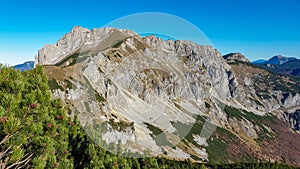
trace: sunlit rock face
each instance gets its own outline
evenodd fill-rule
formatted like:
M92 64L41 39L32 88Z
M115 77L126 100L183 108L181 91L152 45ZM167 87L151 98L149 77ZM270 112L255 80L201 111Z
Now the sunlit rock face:
M288 108L292 106L297 106L299 95L288 95L283 102L278 101L284 92L271 91L279 98L265 99L257 95L254 78L257 76L237 71L232 63L242 59L243 64L250 64L248 60L240 54L229 57L230 61L224 59L218 51L211 46L203 46L189 41L171 40L164 41L158 37L152 36L142 37L133 31L110 28L95 29L91 30L79 27L75 27L72 31L59 40L56 45L47 45L39 51L36 57L36 64L45 65L46 72L49 77L49 82L54 97L61 98L69 110L71 116L76 114L89 136L98 143L108 145L112 143L120 144L122 148L135 152L142 153L148 150L150 155L181 159L190 159L196 161L207 161L209 157L209 148L211 143L222 135L216 127L222 128L233 135L230 139L234 138L242 142L249 141L249 148L265 133L269 137L273 137L274 133L270 128L259 121L266 113L283 114L279 107ZM253 153L257 156L263 155ZM229 137L227 133L224 137Z

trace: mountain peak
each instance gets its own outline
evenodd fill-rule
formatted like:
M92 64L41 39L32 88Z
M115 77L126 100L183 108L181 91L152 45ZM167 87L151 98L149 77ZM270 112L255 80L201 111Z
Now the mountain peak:
M18 69L22 72L26 70L29 70L33 68L34 66L34 61L28 61L22 64L20 64L13 66L15 69Z
M280 55L276 55L274 56L267 61L267 64L280 65L289 61L297 60L296 58L292 57L288 57Z
M236 53L230 53L226 55L223 56L224 59L228 62L235 62L239 61L241 62L250 63L250 62L245 56L238 52Z
M300 75L300 68L299 66L300 60L294 57L288 57L281 55L277 55L272 57L268 60L258 60L251 62L254 64L264 69L270 70L275 73L285 74L289 75L298 76Z
M74 32L81 31L79 32L88 31L90 30L88 28L84 28L80 26L76 26L72 28L71 32Z
M46 45L38 51L38 55L36 57L36 64L48 65L52 65L60 61L71 53L78 52L84 52L82 50L89 50L84 48L87 46L93 48L100 48L96 50L102 50L109 47L114 44L128 37L133 36L139 36L135 32L128 30L119 29L113 28L95 28L91 30L87 28L79 27L81 26L76 26L68 33L63 36L56 44L52 44ZM99 46L93 46L93 45L102 44Z

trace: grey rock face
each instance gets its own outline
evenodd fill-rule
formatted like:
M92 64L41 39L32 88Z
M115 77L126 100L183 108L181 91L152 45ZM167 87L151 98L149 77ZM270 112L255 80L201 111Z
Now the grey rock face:
M264 131L250 120L245 118L228 117L228 112L224 112L224 105L229 105L238 109L242 109L255 114L263 115L269 110L275 110L264 105L263 101L260 106L254 100L258 98L255 94L254 83L251 78L243 77L242 82L218 51L210 46L203 46L187 41L164 41L154 36L142 37L131 31L107 28L89 30L81 27L76 27L69 33L59 40L56 45L47 45L39 51L36 60L36 64L49 65L48 69L52 71L59 69L66 74L57 77L50 74L65 91L58 89L53 89L54 97L60 98L77 114L80 121L88 133L92 131L88 130L103 122L105 127L98 131L99 137L104 140L107 144L120 142L123 147L132 151L141 153L146 150L151 150L151 155L188 159L196 156L203 160L209 159L205 147L209 145L206 141L216 128L203 132L197 131L191 136L187 147L179 146L184 136L188 135L193 126L209 124L225 128L232 132L237 131L252 139L258 138L259 131ZM249 63L249 61L240 54L235 54L227 58ZM287 106L298 104L298 99L293 96L283 104Z
M109 47L110 44L105 43L107 38L110 38L109 42L113 43L120 38L124 38L124 36L129 36L136 35L134 32L126 30L119 30L110 28L96 29L90 30L86 28L78 27L74 27L71 32L67 34L63 37L54 45L52 44L46 45L38 51L38 55L36 56L36 60L35 64L46 65L53 65L57 63L72 53L76 52L80 52L81 48L84 46L88 46L88 44L99 43L103 44L100 47L104 49L105 47ZM97 46L90 46L94 48L97 48Z

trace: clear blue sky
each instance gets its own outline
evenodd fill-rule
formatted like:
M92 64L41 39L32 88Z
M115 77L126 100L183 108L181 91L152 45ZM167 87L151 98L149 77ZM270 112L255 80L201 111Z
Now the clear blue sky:
M106 24L120 17L135 13L144 12L160 12L167 13L181 17L191 22L203 31L213 44L222 54L226 54L230 52L242 52L251 60L262 58L267 58L277 54L300 57L300 0L284 0L280 1L272 0L253 0L249 1L239 0L180 0L112 0L79 0L41 0L37 1L1 0L0 5L0 62L5 63L14 64L21 63L28 60L34 60L34 56L38 49L42 48L44 44L55 43L61 36L70 31L72 27L78 25L89 28L101 27Z

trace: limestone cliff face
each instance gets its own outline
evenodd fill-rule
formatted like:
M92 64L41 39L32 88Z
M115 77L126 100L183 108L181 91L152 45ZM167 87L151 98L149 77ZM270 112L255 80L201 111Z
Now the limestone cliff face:
M119 30L110 28L96 29L88 30L90 29L79 27L78 26L73 28L71 32L67 34L58 41L57 44L53 45L53 44L46 45L41 49L38 51L38 55L36 57L36 64L47 65L53 65L57 63L70 54L78 50L82 47L89 44L98 43L105 43L106 39L109 38L109 42L110 40L113 44L113 40L117 40L125 36L131 36L136 35L134 32L126 30ZM108 43L102 47L107 47Z
M228 85L228 79L226 73L229 67L221 56L221 55L217 50L210 46L200 46L188 41L162 41L161 39L151 36L147 37L143 39L135 33L131 31L108 28L88 30L88 29L80 27L74 27L72 31L59 40L56 45L45 45L44 48L40 49L36 58L36 64L47 65L55 65L73 53L81 53L90 50L95 50L94 53L100 52L125 39L126 39L120 50L124 51L130 54L129 52L136 52L142 49L135 49L134 44L136 39L140 43L144 43L145 48L143 49L145 54L150 51L149 55L161 55L166 58L169 56L176 56L182 63L187 62L188 66L192 66L195 70L203 68L203 71L206 71L206 80L210 80L211 85L216 92L212 92L215 96L225 100L230 97ZM194 96L195 98L200 97L201 93L197 92L193 92L199 96ZM129 46L134 51L127 51ZM198 86L194 86L194 90L198 90ZM109 49L108 53L113 52ZM155 51L148 50L151 49L155 49ZM199 86L200 84L194 84Z
M267 104L268 100L261 97L257 93L256 81L252 81L256 75L246 76L237 71L233 65L229 65L217 50L210 46L202 46L189 41L166 41L154 36L142 37L132 31L107 28L89 30L81 27L75 27L72 31L59 40L56 45L47 45L39 51L36 60L36 64L46 65L46 72L50 78L49 83L52 89L54 97L61 98L72 114L76 113L80 121L88 133L96 133L107 144L119 142L124 148L134 152L142 153L146 150L150 150L150 154L157 156L164 156L169 158L188 159L199 161L204 161L209 159L210 150L216 147L210 147L218 138L235 139L240 141L225 142L231 144L247 141L250 147L257 146L256 139L275 137L274 131L262 122L266 114L272 112L281 106L291 107L297 105L299 95L289 95L282 103L274 104L273 107ZM265 158L259 148L251 153L258 158ZM287 119L293 116L280 116ZM273 103L281 97L280 93ZM237 55L234 60L242 58ZM221 128L228 132L220 132ZM268 158L278 158L274 156ZM101 128L97 128L100 124Z

